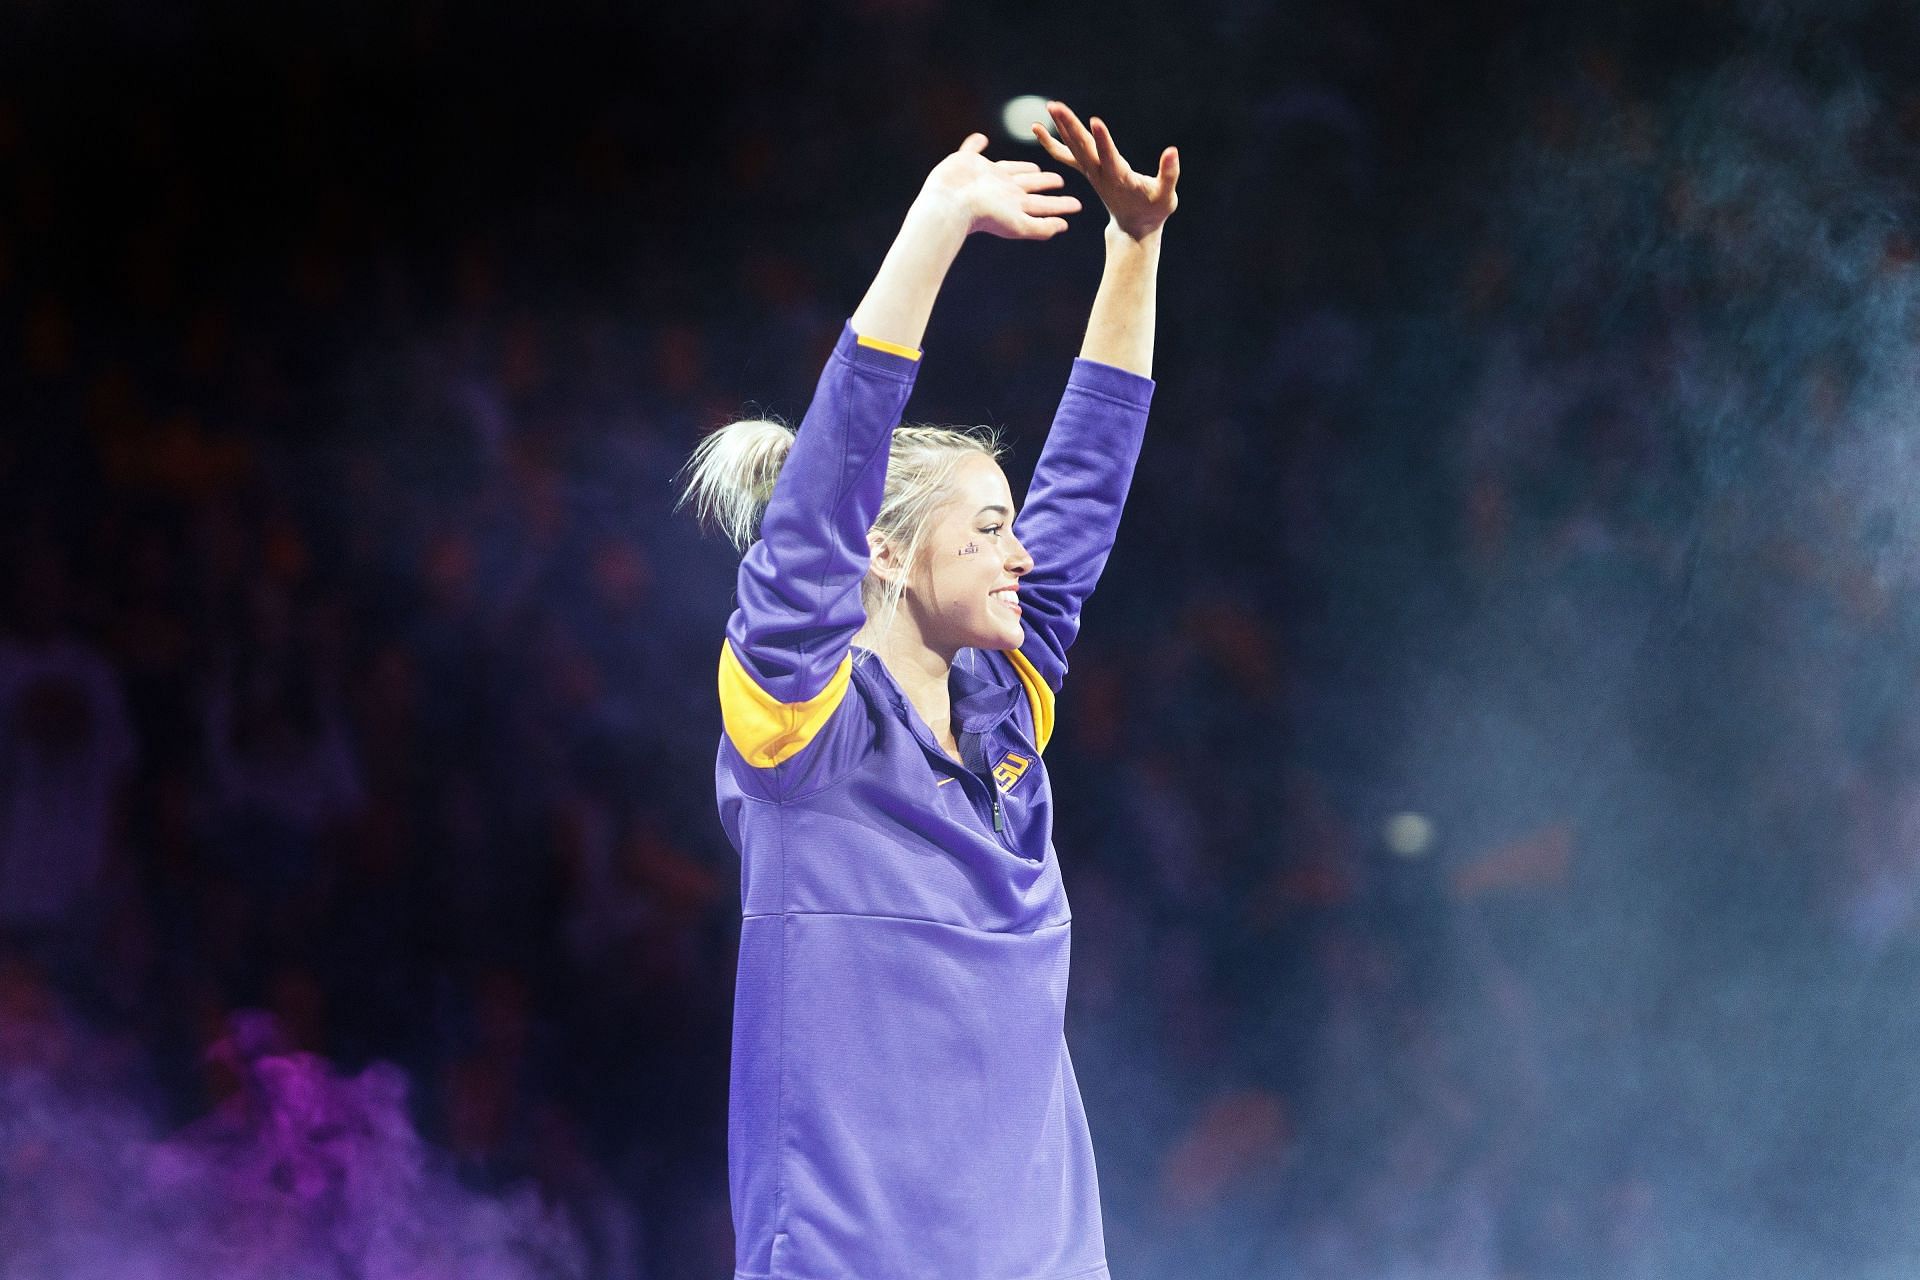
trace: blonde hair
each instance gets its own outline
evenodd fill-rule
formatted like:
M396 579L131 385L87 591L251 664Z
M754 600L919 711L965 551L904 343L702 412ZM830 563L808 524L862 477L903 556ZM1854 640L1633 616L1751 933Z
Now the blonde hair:
M687 478L678 506L692 505L697 519L721 532L743 554L758 537L760 522L795 436L794 429L774 419L749 419L725 425L702 439L683 473ZM998 435L989 428L960 429L925 425L901 425L892 431L882 504L870 528L894 544L909 571L920 559L933 515L948 497L955 472L965 457L977 454L996 460L1004 453ZM870 571L862 584L862 598L869 615L885 629L904 594L907 572L884 582Z

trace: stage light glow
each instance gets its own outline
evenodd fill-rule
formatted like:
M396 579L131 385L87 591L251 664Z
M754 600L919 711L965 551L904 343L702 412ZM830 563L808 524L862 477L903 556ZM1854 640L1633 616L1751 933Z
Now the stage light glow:
M1390 851L1402 857L1411 858L1423 856L1430 848L1434 834L1433 823L1423 815L1411 812L1403 812L1392 816L1384 823L1382 831L1384 842Z
M1047 98L1039 95L1022 95L1010 99L1002 108L1002 122L1004 130L1011 139L1034 146L1039 145L1031 132L1030 126L1035 123L1045 125L1051 133L1052 125L1046 110Z

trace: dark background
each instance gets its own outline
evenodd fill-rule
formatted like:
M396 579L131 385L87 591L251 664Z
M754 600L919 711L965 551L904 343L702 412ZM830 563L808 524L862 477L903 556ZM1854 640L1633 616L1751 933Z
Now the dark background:
M712 812L713 674L734 559L673 509L673 476L702 432L748 411L799 416L821 360L927 168L975 128L1012 156L1000 104L1036 92L1104 117L1136 161L1181 146L1181 208L1166 233L1153 424L1118 550L1088 614L1050 756L1077 947L1068 1031L1095 1138L1116 1276L1519 1277L1907 1276L1918 1261L1920 792L1915 199L1920 180L1920 11L1876 3L1396 4L720 3L702 14L630 6L14 4L0 5L0 1034L0 1277L77 1277L88 1259L170 1275L416 1275L366 1244L395 1201L420 1204L417 1231L504 1204L457 1275L723 1276L732 1263L723 1147L738 866ZM936 308L912 417L1006 429L1019 491L1076 348L1100 268L1098 214L1050 244L970 244Z

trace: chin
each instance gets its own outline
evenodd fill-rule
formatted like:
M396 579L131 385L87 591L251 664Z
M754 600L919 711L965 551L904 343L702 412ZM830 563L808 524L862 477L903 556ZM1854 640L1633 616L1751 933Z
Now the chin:
M963 647L987 651L995 651L1008 652L1018 650L1025 642L1024 632L1010 636L1002 631L996 630L988 633L977 633L967 641Z
M988 617L968 620L972 624L954 629L965 637L962 647L994 651L1016 651L1025 644L1026 633L1018 618L1004 619Z

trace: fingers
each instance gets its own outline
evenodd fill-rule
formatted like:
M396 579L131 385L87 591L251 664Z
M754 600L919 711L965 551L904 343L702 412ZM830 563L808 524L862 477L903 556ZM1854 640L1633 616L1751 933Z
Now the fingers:
M976 132L968 135L959 148L959 152L969 154L981 154L989 143L986 134Z
M1035 138L1052 160L1077 170L1080 166L1073 153L1061 143L1039 123L1034 123L1031 128Z
M1054 127L1052 134L1041 124L1033 125L1033 135L1051 161L1076 170L1086 177L1117 224L1137 238L1161 226L1177 205L1176 189L1180 176L1180 155L1174 146L1160 151L1154 169L1147 173L1136 171L1121 153L1105 121L1094 115L1085 123L1063 102L1049 101L1046 109ZM1033 174L1029 193L1058 188L1058 180L1043 181ZM1023 210L1036 215L1053 211L1023 205ZM1004 234L1026 234L1009 230Z
M1022 190L1030 193L1059 188L1065 184L1064 176L1056 172L1048 171L1036 171L1032 173L1016 175L1012 178L1013 183Z
M1180 164L1177 149L1173 147L1167 147L1160 156L1157 177L1156 199L1163 198L1172 192L1177 185L1180 174Z
M1015 160L1002 160L993 162L1000 173L1013 175L1031 173L1039 171L1039 165L1033 161Z
M1093 117L1090 123L1095 152L1101 164L1115 172L1125 173L1130 171L1130 167L1118 151L1109 131L1103 120L1098 117Z
M1080 200L1072 196L1045 196L1031 195L1022 200L1020 207L1023 213L1036 217L1044 217L1052 215L1067 215L1080 212L1082 207Z
M977 229L1002 239L1025 240L1043 240L1048 239L1066 230L1069 224L1065 217L1058 215L1040 216L1021 213L999 219Z
M1055 124L1055 131L1076 162L1076 167L1084 169L1096 160L1096 151L1093 139L1079 119L1066 104L1057 101L1048 103L1048 111Z
M1063 216L1046 217L1025 219L1013 229L1010 238L1034 240L1046 240L1068 229L1069 224Z
M1070 145L1077 139L1083 141L1088 137L1085 127L1074 112L1064 102L1050 101L1047 105L1047 111L1055 126L1055 131L1062 140Z

